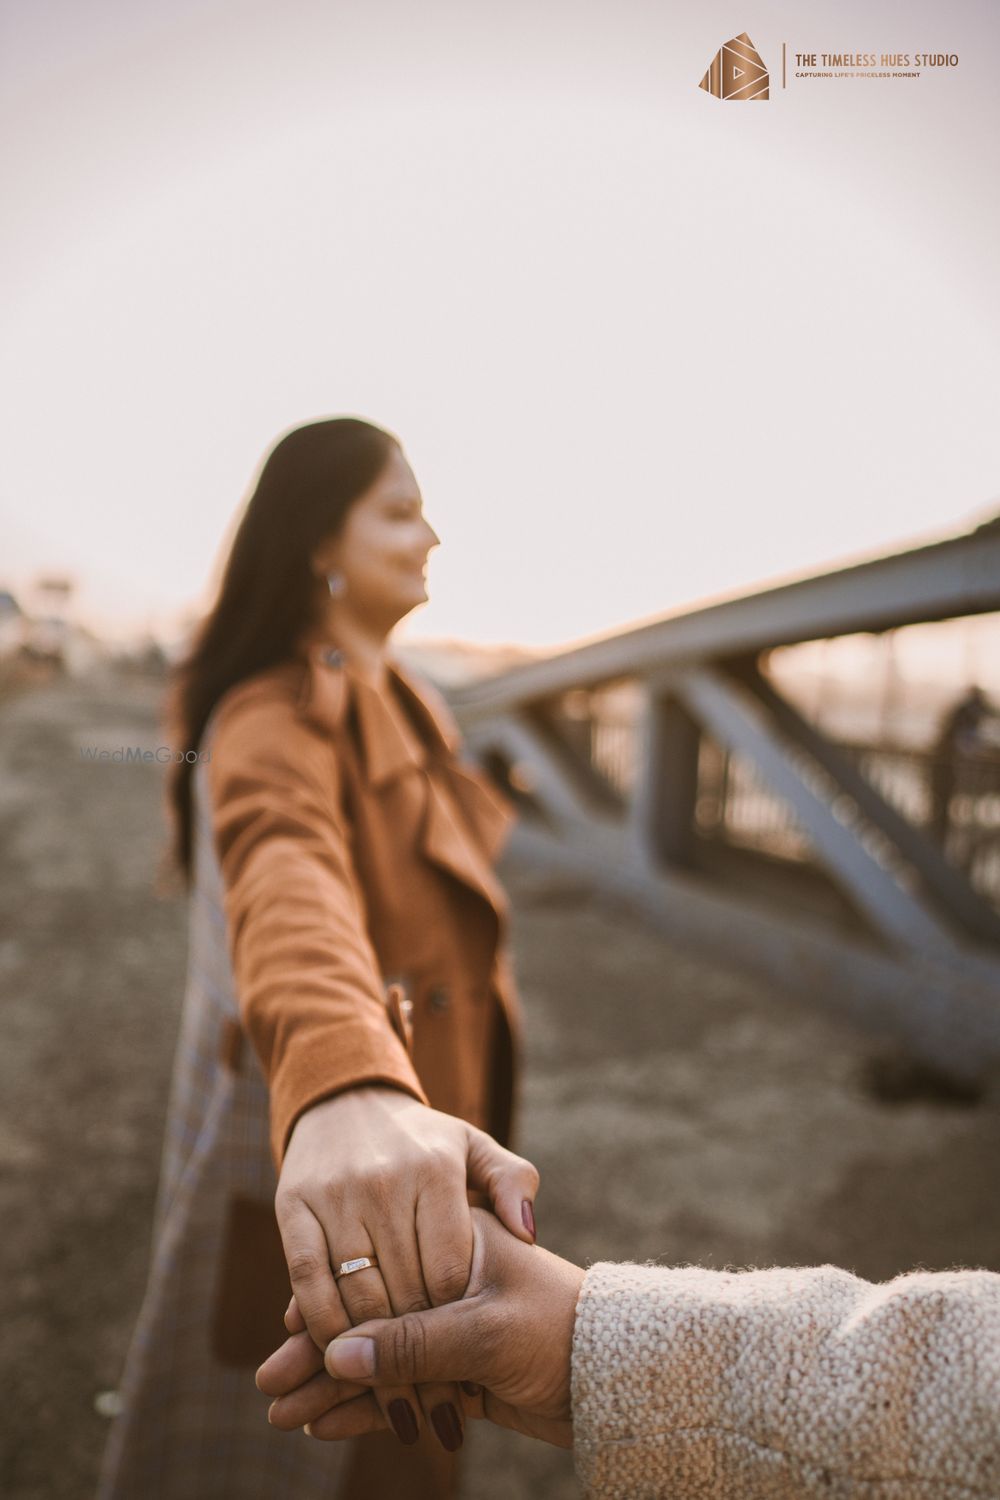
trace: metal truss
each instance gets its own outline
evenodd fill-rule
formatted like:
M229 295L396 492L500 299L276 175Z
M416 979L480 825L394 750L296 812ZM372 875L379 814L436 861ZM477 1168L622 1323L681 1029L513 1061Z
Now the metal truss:
M1000 533L988 526L978 532L695 610L615 634L455 691L450 698L473 750L517 767L539 817L518 835L552 862L574 866L638 904L676 938L712 946L790 989L835 1004L865 1024L903 1038L916 1052L962 1075L979 1075L1000 1061L1000 916L923 830L892 807L846 754L782 696L757 665L760 654L779 645L1000 610ZM815 858L863 921L856 932L781 909L755 892L724 889L697 867L695 813L699 789L699 755L703 736L750 762L762 780L791 808ZM634 782L627 797L616 793L561 730L555 708L562 694L627 679L642 683L644 698Z

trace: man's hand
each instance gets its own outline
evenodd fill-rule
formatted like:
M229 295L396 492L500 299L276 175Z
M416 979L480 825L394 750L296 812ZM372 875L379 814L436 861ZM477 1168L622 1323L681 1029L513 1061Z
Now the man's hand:
M472 1211L475 1246L469 1283L462 1301L357 1326L331 1341L325 1353L325 1371L320 1355L305 1333L296 1333L258 1370L258 1387L276 1398L269 1414L276 1426L291 1427L308 1424L312 1436L323 1439L342 1439L386 1426L374 1390L431 1382L460 1381L466 1415L481 1415L497 1423L565 1447L571 1444L570 1369L573 1326L584 1271L544 1250L516 1240L488 1213Z

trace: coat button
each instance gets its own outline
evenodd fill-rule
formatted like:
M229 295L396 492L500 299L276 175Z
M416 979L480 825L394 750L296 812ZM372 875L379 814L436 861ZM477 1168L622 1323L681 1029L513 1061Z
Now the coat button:
M442 986L438 986L430 991L428 998L428 1005L430 1010L435 1013L441 1013L449 1009L450 1001L447 989Z

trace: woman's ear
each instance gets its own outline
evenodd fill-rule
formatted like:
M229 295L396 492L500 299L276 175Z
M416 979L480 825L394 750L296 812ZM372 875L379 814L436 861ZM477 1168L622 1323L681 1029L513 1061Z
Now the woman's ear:
M314 548L309 557L310 570L317 581L324 582L328 573L337 571L336 549L329 542L325 542Z

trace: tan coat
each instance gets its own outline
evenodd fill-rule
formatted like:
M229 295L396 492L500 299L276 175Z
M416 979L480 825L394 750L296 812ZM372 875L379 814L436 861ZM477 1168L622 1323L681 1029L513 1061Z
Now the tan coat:
M518 1003L504 945L508 903L491 868L512 818L512 807L481 773L459 759L460 735L443 700L393 660L388 687L408 717L416 737L403 736L382 697L336 651L316 646L292 662L259 674L228 692L216 709L209 771L216 845L225 885L227 924L242 1020L263 1067L271 1098L271 1151L279 1167L292 1126L302 1112L320 1099L362 1082L390 1083L505 1140L509 1137L520 1027ZM386 1007L387 989L400 983L411 1011L412 1045L409 1052Z
M194 785L194 860L187 984L173 1073L148 1284L120 1385L124 1410L111 1427L98 1500L271 1500L282 1494L301 1500L441 1500L452 1493L457 1465L432 1436L407 1449L389 1432L341 1444L317 1443L270 1427L252 1369L281 1342L290 1286L274 1215L275 1171L296 1116L322 1096L363 1080L385 1080L505 1136L509 1130L517 1048L517 1002L503 944L507 905L490 867L511 816L507 802L458 758L458 734L445 704L401 668L392 670L390 692L413 726L405 736L387 702L337 660L316 651L240 684L222 698L206 729ZM413 1005L411 1052L405 1022L392 981L403 984Z

